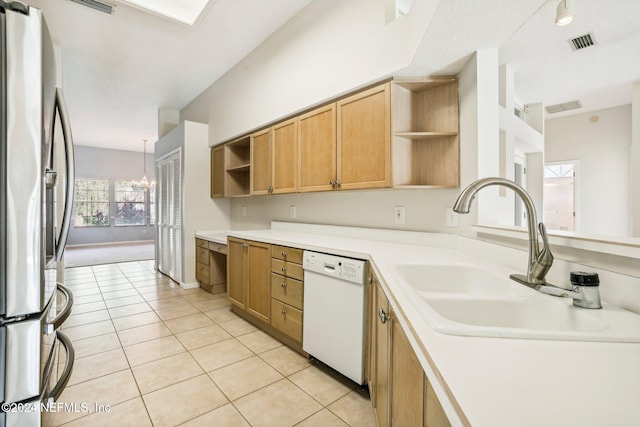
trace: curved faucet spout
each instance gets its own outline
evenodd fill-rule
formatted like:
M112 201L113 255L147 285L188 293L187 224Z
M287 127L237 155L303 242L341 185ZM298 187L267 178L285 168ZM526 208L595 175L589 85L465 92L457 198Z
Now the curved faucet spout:
M479 190L491 185L501 186L512 189L522 200L525 206L527 216L529 239L529 259L526 282L531 285L540 285L546 283L545 278L546 273L550 267L553 259L549 247L544 231L544 225L540 223L543 236L543 251L539 250L537 227L537 217L535 207L533 201L527 192L519 185L512 181L503 178L495 177L490 177L477 180L465 188L458 197L454 205L453 210L458 213L464 214L469 213L472 201ZM541 268L539 264L543 264L545 268Z

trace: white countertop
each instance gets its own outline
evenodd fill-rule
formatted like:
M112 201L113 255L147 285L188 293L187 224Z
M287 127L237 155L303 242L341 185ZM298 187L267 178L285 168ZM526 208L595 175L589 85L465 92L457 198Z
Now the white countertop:
M197 232L195 236L220 243L221 236L230 236L369 260L382 284L423 367L453 425L471 425L475 427L501 427L528 426L535 427L640 426L640 344L539 340L452 336L435 331L426 322L411 301L413 295L401 286L395 265L428 261L432 262L475 261L473 256L455 249L414 244L405 244L277 230L231 231ZM507 274L512 271L500 266L491 266ZM432 240L439 245L438 237Z

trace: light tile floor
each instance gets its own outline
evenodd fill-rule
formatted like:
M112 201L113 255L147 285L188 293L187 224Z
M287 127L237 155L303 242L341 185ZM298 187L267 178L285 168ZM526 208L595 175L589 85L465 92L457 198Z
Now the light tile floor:
M72 341L76 352L75 367L68 385L59 400L60 404L54 418L56 425L97 427L104 426L270 426L375 426L369 397L354 384L325 367L314 364L231 312L229 303L224 296L212 295L198 288L185 290L153 269L153 260L66 269L65 281L76 297L73 312L62 328Z

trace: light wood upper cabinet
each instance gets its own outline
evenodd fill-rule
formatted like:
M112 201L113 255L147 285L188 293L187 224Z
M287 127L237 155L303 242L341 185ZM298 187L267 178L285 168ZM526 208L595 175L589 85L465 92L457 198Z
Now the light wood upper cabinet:
M296 118L276 124L272 128L272 194L292 193L297 191L297 173L298 163L297 159L298 147L298 120Z
M210 197L215 198L224 197L224 187L225 167L224 146L218 146L211 149L211 158L210 165L211 169L210 173L211 177L210 190Z
M251 135L251 195L269 194L272 190L272 140L271 128L257 132Z
M225 153L224 197L230 197L264 194L395 187L400 188L456 188L459 184L459 109L457 80L453 77L440 77L423 80L393 80L351 95L287 120L274 124L269 128L227 143ZM250 150L250 161L246 158Z
M299 116L299 144L298 191L302 192L321 191L327 191L335 189L333 183L336 179L336 103L328 105Z
M352 189L389 187L391 183L390 118L390 84L386 83L341 100L337 102L337 180L339 189Z

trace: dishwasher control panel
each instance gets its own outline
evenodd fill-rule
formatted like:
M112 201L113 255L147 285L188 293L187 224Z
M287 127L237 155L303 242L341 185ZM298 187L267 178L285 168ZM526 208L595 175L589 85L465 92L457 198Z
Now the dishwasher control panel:
M365 282L365 269L366 261L327 254L308 251L305 251L303 257L303 269L330 276L344 280L364 284Z

